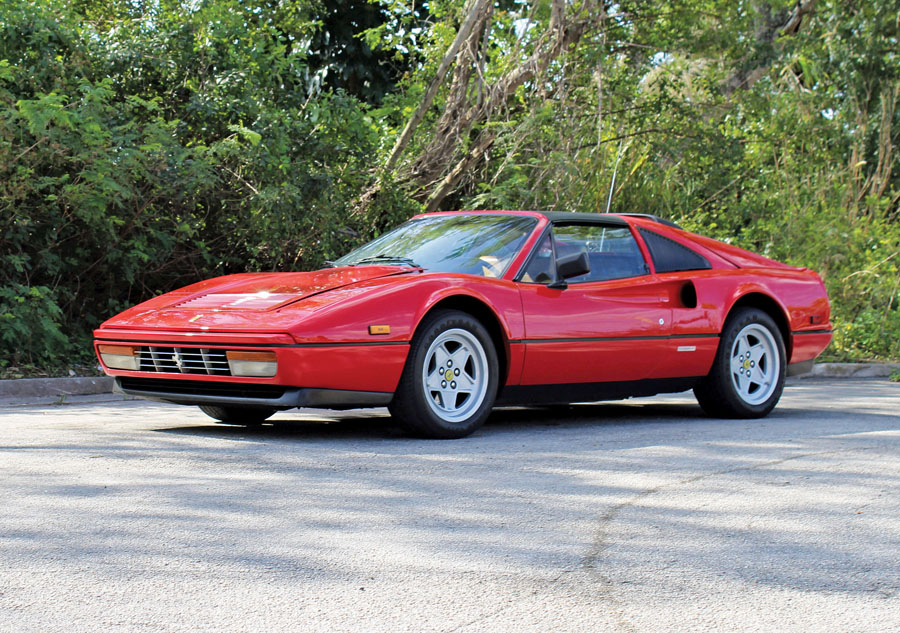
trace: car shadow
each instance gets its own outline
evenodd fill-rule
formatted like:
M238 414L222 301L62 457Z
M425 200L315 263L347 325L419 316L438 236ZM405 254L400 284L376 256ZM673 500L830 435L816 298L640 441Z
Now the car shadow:
M707 418L697 404L630 401L626 402L608 402L584 403L565 405L512 407L495 409L485 427L505 428L525 428L531 426L602 426L682 421L686 418Z
M406 433L387 413L376 410L367 409L342 412L330 417L328 412L309 414L288 411L278 414L273 418L260 425L246 426L219 423L211 421L207 424L194 424L195 420L191 419L188 426L179 426L157 429L156 432L213 437L224 439L281 439L285 440L298 439L397 439L405 437Z
M253 426L232 425L219 423L197 424L193 413L185 426L173 426L156 429L157 432L241 440L292 439L363 439L418 440L391 418L385 409L360 409L347 411L287 411L279 413L264 424ZM494 410L484 426L475 436L505 434L522 430L553 427L572 428L689 422L695 419L710 420L696 404L629 401L549 406L502 407Z

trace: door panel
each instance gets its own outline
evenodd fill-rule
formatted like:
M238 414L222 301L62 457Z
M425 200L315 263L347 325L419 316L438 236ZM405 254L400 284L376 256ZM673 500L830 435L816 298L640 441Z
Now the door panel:
M672 310L667 300L666 290L650 275L612 281L571 284L565 289L552 289L538 284L520 284L525 323L526 349L521 385L641 380L651 376L666 351Z

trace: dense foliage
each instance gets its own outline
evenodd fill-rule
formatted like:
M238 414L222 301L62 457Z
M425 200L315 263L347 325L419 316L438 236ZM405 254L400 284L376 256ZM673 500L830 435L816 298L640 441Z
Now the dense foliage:
M206 276L249 269L310 269L421 208L531 208L603 212L612 194L611 210L652 212L732 243L821 272L832 296L837 330L833 358L900 357L900 106L900 69L897 7L889 1L785 0L631 0L616 3L504 0L438 0L428 3L294 0L5 0L0 6L0 366L88 358L90 329L126 305Z

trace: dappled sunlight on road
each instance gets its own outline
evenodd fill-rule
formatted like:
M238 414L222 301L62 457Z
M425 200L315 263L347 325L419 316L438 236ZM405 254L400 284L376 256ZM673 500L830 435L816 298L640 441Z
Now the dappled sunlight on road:
M629 630L812 630L826 620L837 630L896 631L900 625L896 552L900 550L900 415L900 386L888 382L791 385L775 414L763 420L720 420L704 417L688 395L566 407L498 409L480 433L458 441L408 439L383 410L336 412L287 411L257 429L217 425L194 409L132 401L12 410L0 415L6 433L0 444L0 561L8 574L0 598L0 628L21 621L38 631L68 618L79 631L92 623L141 631L140 621L155 622L157 631L230 630L250 616L260 630L286 630L302 619L305 630L466 631ZM191 628L200 617L207 628Z

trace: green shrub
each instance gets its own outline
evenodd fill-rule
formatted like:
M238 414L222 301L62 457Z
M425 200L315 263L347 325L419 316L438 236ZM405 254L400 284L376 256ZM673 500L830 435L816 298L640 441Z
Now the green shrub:
M111 15L95 2L7 0L0 4L0 285L4 290L4 317L0 351L5 362L51 362L87 346L92 328L128 305L206 277L247 270L311 269L337 256L368 235L366 220L347 217L353 198L364 185L382 133L357 97L315 91L302 42L313 25L305 10L313 4L298 0L275 13L239 0L220 0L187 6L113 2Z
M49 288L42 286L29 287L18 284L0 287L0 342L4 351L0 359L0 368L21 364L39 364L52 365L62 361L70 346L68 337L62 332L63 314L57 303L55 295Z

